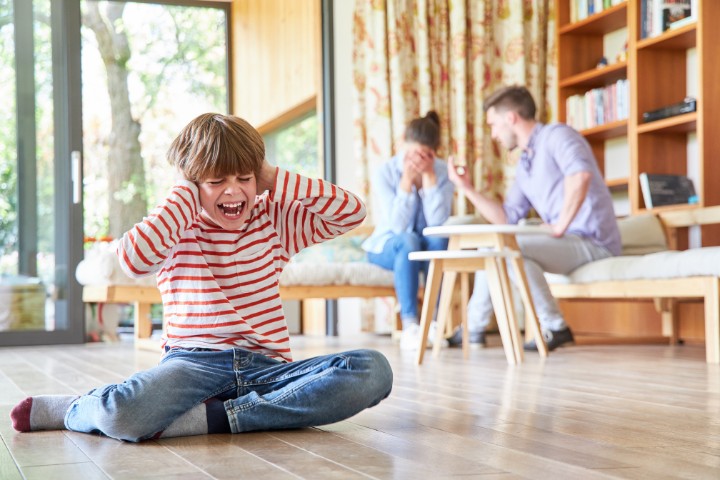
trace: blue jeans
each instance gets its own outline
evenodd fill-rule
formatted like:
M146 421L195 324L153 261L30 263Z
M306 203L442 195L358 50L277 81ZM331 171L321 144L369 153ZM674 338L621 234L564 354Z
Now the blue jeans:
M385 269L394 271L394 285L400 308L402 323L417 323L418 317L418 308L417 296L419 285L419 275L421 271L427 276L428 262L409 261L408 253L415 251L435 251L447 249L448 239L440 237L427 237L414 233L404 232L389 239L385 244L381 253L368 252L368 261Z
M168 427L177 417L212 397L223 401L232 432L237 433L249 431L308 427L338 422L378 403L389 395L392 384L392 372L387 360L381 353L371 350L357 350L285 363L242 349L237 348L219 351L200 349L171 349L157 366L135 374L122 383L108 385L91 391L74 402L65 417L65 426L70 430L88 433L101 433L114 438L134 442L151 438Z

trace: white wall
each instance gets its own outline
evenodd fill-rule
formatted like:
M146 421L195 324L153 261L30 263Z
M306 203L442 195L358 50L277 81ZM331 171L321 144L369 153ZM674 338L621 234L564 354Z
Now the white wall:
M353 82L352 59L353 52L352 35L353 15L355 0L344 0L333 3L334 15L334 55L335 69L334 73L335 87L335 123L337 171L337 184L354 192L361 192L360 170L354 158L353 135Z
M335 112L336 164L337 184L355 193L361 192L361 179L359 173L359 166L354 158L353 119L353 71L352 67L353 45L352 31L355 0L333 1L334 27L334 64ZM361 299L340 299L338 303L338 330L340 335L346 335L356 333L361 330Z

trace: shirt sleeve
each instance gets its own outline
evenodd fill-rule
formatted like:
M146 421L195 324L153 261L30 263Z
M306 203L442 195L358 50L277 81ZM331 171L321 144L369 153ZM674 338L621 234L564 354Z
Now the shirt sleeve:
M196 185L188 181L182 181L172 188L167 198L146 217L127 232L123 236L119 243L117 252L122 270L129 276L135 278L146 276L156 273L161 267L173 247L178 244L184 231L191 227L200 210L199 193Z
M590 147L586 140L579 134L568 126L563 125L561 128L556 128L551 134L554 138L548 138L547 145L551 145L555 148L551 153L563 175L567 176L582 172L592 172L596 163L594 156Z
M406 192L400 188L398 179L393 174L393 161L389 161L382 166L376 173L374 177L373 189L375 196L375 204L381 217L379 224L390 226L392 232L398 234L406 230L412 223L417 207L417 196L412 192Z
M527 215L531 207L530 201L527 198L523 193L517 181L515 181L506 195L503 206L507 219L508 224L516 224Z
M419 194L422 200L423 208L423 212L427 226L436 226L444 224L451 214L454 186L448 177L447 170L447 166L442 160L435 160L434 166L437 182L433 187L421 189Z
M322 179L312 179L278 168L274 187L269 196L269 213L281 240L283 247L291 256L308 246L326 241L351 230L362 223L366 215L365 204L354 194Z

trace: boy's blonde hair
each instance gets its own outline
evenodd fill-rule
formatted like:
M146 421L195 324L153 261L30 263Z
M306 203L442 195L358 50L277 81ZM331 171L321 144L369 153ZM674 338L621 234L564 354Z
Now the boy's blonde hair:
M200 182L210 178L216 178L232 175L253 173L257 176L261 169L265 156L265 147L261 136L248 122L238 117L208 112L197 117L184 127L172 143L167 154L167 159L170 164L181 170L187 179L194 182Z

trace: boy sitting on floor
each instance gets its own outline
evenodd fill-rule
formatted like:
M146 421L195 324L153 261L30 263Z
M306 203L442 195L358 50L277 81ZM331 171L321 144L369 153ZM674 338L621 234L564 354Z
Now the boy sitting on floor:
M323 180L306 178L267 164L262 138L252 126L238 117L206 113L191 121L171 144L167 160L181 175L166 200L122 237L118 252L123 271L134 277L156 274L168 327L163 339L164 354L158 366L135 374L122 383L103 386L81 396L47 395L26 398L11 411L13 426L18 431L61 429L102 434L118 439L136 442L153 438L214 433L310 427L340 421L380 402L390 394L393 374L385 356L373 350L358 350L292 362L287 326L279 294L279 275L292 255L306 247L333 238L359 225L365 217L365 206L355 195Z

